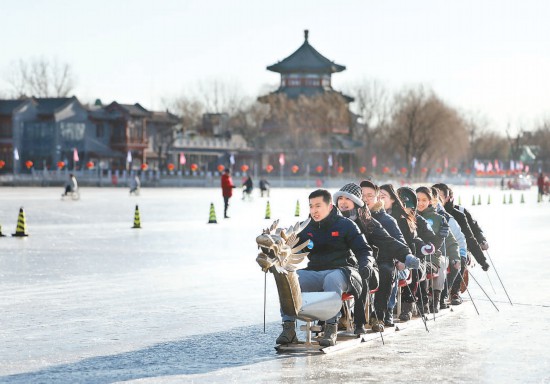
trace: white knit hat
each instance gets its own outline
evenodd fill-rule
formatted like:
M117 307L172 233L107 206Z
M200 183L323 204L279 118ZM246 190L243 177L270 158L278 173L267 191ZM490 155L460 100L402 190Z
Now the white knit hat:
M345 185L338 191L333 194L333 200L335 205L337 205L338 199L341 195L351 200L360 207L364 207L364 203L362 200L362 191L360 186L354 183L350 183Z

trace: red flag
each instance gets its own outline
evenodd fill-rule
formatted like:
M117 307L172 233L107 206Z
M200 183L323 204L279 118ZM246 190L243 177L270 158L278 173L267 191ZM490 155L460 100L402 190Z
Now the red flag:
M285 158L283 153L281 153L279 157L279 162L281 166L284 166L285 164Z
M78 152L76 148L74 148L73 154L73 158L74 162L78 162L79 161L79 157Z
M373 155L372 160L372 167L375 168L376 168L377 164L377 159L376 155Z
M183 152L181 152L180 155L180 160L179 158L180 165L185 165L186 163L186 158Z

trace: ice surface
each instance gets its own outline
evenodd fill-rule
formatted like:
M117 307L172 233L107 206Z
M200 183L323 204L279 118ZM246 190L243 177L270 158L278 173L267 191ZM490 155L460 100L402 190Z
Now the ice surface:
M510 307L493 270L489 275L497 294L492 291L487 275L478 267L472 272L500 309L498 313L472 281L470 287L481 316L477 316L470 302L465 302L463 311L431 324L430 333L421 328L408 330L381 343L368 343L352 350L325 356L280 356L272 348L280 329L277 293L271 276L267 275L267 330L263 334L263 303L264 275L255 262L257 251L254 238L273 221L264 219L267 199L255 195L253 201L242 201L238 192L231 201L230 219L223 219L223 204L220 189L143 189L140 197L129 197L126 189L82 188L80 201L61 201L59 188L0 188L0 222L4 234L14 233L20 206L25 209L29 238L0 237L0 382L112 382L130 380L153 382L376 382L548 382L550 342L550 281L547 274L550 242L550 202L536 203L536 190L524 192L526 204L520 204L520 191L514 191L514 205L502 204L503 191L457 187L456 194L481 223L491 246L489 251L515 305ZM307 196L311 189L273 189L270 200L271 216L285 226L294 225L296 201L300 201L302 220L307 217ZM210 201L215 204L218 224L207 224ZM132 229L135 205L139 205L142 229ZM481 194L483 205L471 207L472 196ZM490 193L492 205L485 205Z

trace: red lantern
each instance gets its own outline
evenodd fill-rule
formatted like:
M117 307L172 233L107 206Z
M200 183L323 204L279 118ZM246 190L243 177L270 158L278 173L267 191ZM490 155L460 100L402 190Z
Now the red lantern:
M386 166L387 167L383 167L382 171L385 175L386 174L390 172L390 168Z
M225 167L224 165L220 164L217 166L218 173L219 171L220 173L224 171Z
M148 168L148 164L144 163L141 164L141 169L142 171L146 171Z
M249 168L249 166L245 164L244 163L241 167L241 171L243 172L247 172Z
M442 171L442 168L437 168L436 171L439 175Z
M343 166L339 166L337 169L337 172L341 174L342 172L343 174L344 168Z
M363 166L359 168L359 172L362 174L366 173L367 169L365 166Z
M89 170L90 169L94 168L94 163L92 161L88 161L86 164L86 166Z
M198 165L195 163L193 163L193 165L192 163L190 167L191 171L193 171L194 172L198 170Z
M27 168L28 169L32 168L33 164L33 162L29 160L25 162L25 164Z
M294 173L294 174L298 172L299 170L299 166L295 165L294 164L291 168L292 173Z
M269 163L266 167L266 169L267 173L271 173L273 171L274 167L270 164Z
M403 175L405 175L407 173L407 169L406 167L402 167L401 170L400 170Z
M169 163L167 166L167 168L169 171L173 171L175 169L175 165L173 163Z
M5 161L1 160L0 161L0 169L2 169L5 165Z
M451 169L451 173L456 174L458 171L459 170L455 167L452 167Z
M427 173L428 169L425 167L424 166L421 170L422 173Z
M58 161L57 164L57 168L60 170L64 168L65 167L65 163L62 161Z

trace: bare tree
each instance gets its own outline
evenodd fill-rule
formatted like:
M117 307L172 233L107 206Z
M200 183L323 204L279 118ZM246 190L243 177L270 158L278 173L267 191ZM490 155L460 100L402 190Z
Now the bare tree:
M424 163L431 165L434 161L445 157L451 160L457 160L463 158L467 150L467 133L464 121L455 110L447 105L431 91L421 86L404 91L396 96L392 122L389 128L389 139L388 146L392 146L403 155L404 161L411 174L411 159L416 158L417 170Z
M49 60L42 58L34 58L27 61L21 59L13 64L11 69L7 76L6 80L11 86L12 97L19 98L27 96L44 97L65 97L69 95L73 89L75 84L75 79L70 66L68 63L59 63L57 59Z
M391 102L389 93L385 87L376 79L371 81L364 81L351 87L348 92L355 98L353 111L359 115L359 117L354 134L356 138L363 142L364 146L359 156L363 158L359 160L370 159L379 145L377 141L383 134L390 120L391 114Z
M266 119L267 133L270 145L282 149L294 151L298 159L304 160L307 153L304 148L311 150L320 150L330 148L330 133L350 134L351 116L347 102L341 94L334 92L327 92L316 96L292 98L288 98L285 94L275 93L262 97L261 101L269 106L269 114Z

